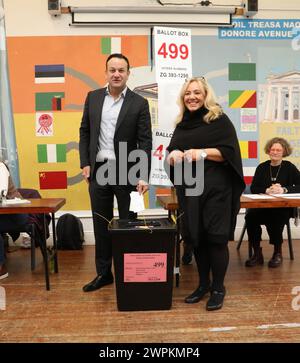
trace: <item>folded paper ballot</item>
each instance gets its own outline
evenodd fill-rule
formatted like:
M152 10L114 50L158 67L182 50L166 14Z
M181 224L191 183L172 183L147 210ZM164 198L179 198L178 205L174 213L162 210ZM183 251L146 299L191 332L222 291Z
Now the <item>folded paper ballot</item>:
M141 211L145 210L144 200L143 195L141 195L137 192L131 192L130 195L131 199L130 206L130 211L137 213Z
M21 204L25 204L32 203L28 200L19 198L14 198L12 199L2 199L2 205L8 205Z

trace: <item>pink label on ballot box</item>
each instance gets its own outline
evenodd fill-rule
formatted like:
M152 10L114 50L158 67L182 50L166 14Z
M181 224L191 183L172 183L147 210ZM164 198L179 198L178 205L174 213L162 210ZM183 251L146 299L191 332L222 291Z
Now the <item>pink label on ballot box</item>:
M167 282L167 253L124 253L124 282Z

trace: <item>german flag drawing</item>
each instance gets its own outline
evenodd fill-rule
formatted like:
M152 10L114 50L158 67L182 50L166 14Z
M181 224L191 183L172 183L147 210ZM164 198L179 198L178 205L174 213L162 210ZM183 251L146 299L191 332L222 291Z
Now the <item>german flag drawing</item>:
M256 92L255 90L229 90L229 107L232 108L257 108Z

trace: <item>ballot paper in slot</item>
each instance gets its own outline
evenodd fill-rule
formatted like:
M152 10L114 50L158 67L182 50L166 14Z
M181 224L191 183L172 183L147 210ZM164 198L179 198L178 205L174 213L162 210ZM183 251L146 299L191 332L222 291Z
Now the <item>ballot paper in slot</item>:
M136 213L140 212L144 210L145 210L144 200L143 195L138 193L139 192L131 192L130 195L131 200L130 203L130 211L132 211Z

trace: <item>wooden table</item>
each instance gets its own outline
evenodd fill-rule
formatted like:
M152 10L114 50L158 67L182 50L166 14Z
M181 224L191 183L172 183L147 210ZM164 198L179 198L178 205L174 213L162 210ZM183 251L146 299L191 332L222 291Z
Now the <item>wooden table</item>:
M252 199L242 195L240 199L240 207L243 208L283 208L287 208L300 207L300 198L293 198L275 197L271 199ZM172 195L168 196L157 196L158 202L162 205L165 210L172 211L176 211L178 208L178 203L176 195Z
M251 209L252 208L294 208L300 207L300 198L293 198L275 197L271 199L253 199L242 195L240 199L241 203L241 208ZM290 260L294 260L294 255L292 243L292 239L290 226L289 222L285 225L287 226L288 244L290 256ZM243 239L244 234L246 230L246 224L245 222L237 245L237 250L239 250ZM248 252L249 258L251 257L253 252L252 247L248 240Z
M48 265L48 258L46 240L46 221L45 214L51 213L52 229L53 234L54 270L56 274L58 272L57 249L56 235L55 222L55 214L66 202L65 198L42 198L40 199L27 199L31 203L19 204L10 204L6 205L0 204L0 214L35 214L35 213L44 215L44 227L45 233L44 237L41 242L41 251L43 256L45 272L46 288L48 290L50 290L49 272Z
M252 199L242 195L240 199L240 204L241 208L248 208L246 209L253 208L287 208L300 207L300 198L293 198L275 197L271 199Z

